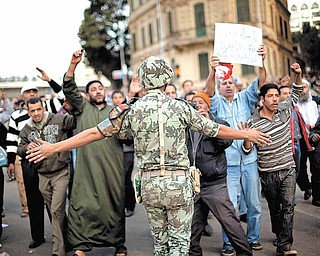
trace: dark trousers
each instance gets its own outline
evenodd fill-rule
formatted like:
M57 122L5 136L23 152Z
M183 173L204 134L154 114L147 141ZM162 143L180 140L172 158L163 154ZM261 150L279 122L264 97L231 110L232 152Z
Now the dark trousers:
M312 187L312 196L314 201L320 201L320 143L312 153L311 152L310 159L310 170L312 175L311 179Z
M23 176L26 194L28 204L29 214L29 219L31 235L33 241L40 241L44 240L44 200L41 193L39 189L39 180L38 173L34 171L35 172L30 172L30 170L25 170L22 168L23 172ZM51 216L48 211L48 213L51 221Z
M222 184L214 185L202 188L201 189L200 195L196 196L194 200L194 213L192 221L191 241L189 255L194 256L203 255L200 245L201 236L207 222L207 217L209 210L210 210L219 222L225 231L230 241L238 256L243 255L252 255L251 249L247 241L245 233L236 214L235 210L229 198L226 182Z
M309 189L311 189L311 184L308 177L307 166L307 158L311 156L309 155L312 153L308 152L308 151L307 147L303 139L300 139L300 146L301 152L300 163L300 167L299 174L297 179L297 183L301 191L305 191Z
M134 165L134 153L132 152L124 152L124 159L125 179L125 209L132 211L134 211L136 202L135 199L135 194L131 178Z
M295 167L290 169L284 170L267 173L260 172L260 177L263 191L268 204L271 219L272 231L278 239L278 246L277 251L281 252L290 248L293 242L293 228L294 206L294 199L296 183Z
M2 167L0 167L0 240L2 235L3 230L2 225L2 215L3 209L4 193L4 176Z

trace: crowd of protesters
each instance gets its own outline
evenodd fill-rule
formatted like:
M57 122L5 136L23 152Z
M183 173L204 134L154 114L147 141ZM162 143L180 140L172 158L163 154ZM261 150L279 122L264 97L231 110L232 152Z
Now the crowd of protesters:
M216 68L220 65L218 56L212 56L209 63L211 68L205 88L196 87L190 79L181 83L181 90L172 81L171 68L164 63L165 80L159 75L158 80L147 80L150 57L141 63L138 76L133 76L127 96L122 90L115 90L110 94L113 106L106 103L106 90L99 80L90 81L82 93L77 86L74 76L77 65L82 59L83 49L74 53L61 86L53 80L42 70L38 68L41 80L48 82L56 95L50 99L43 99L38 93L38 87L25 85L18 96L11 100L6 96L5 89L0 90L0 112L1 146L7 151L8 164L5 168L8 180L17 182L21 205L21 218L29 217L31 242L28 248L36 248L45 242L44 231L45 207L52 226L52 255L62 256L73 249L75 255L82 256L96 247L115 247L115 256L128 255L125 243L125 218L134 215L136 200L132 180L135 158L142 161L148 152L147 132L143 138L139 129L135 125L148 109L143 100L155 94L164 103L173 104L178 110L190 112L189 122L195 111L207 126L222 130L229 126L241 133L258 128L269 137L262 142L257 139L244 140L244 136L232 137L214 132L202 131L197 123L190 124L185 135L187 151L183 151L189 162L201 171L200 193L194 197L192 207L185 201L184 212L189 219L176 228L178 233L182 226L184 230L173 242L177 254L170 254L166 244L173 236L169 231L165 239L163 227L154 221L155 214L151 196L142 193L155 245L154 255L202 255L200 244L201 235L206 232L209 211L217 218L222 227L223 246L221 252L223 256L240 255L252 255L252 250L262 250L264 246L260 242L261 216L260 192L266 197L270 212L271 224L277 255L298 255L293 246L293 230L296 183L304 194L305 201L312 197L313 206L320 207L320 134L319 99L316 82L310 83L297 63L291 65L292 79L287 74L277 81L270 82L264 65L259 69L257 79L245 89L234 76L216 77ZM59 149L47 155L38 154L39 148L51 143L61 142L77 133L79 140L68 146L77 149L74 154ZM111 136L117 133L109 130L107 123L115 119L125 122L118 130L122 136ZM0 221L3 215L4 174L0 166ZM150 174L141 177L147 182L163 176L162 172L157 173L149 162ZM98 126L90 141L81 142L81 135ZM172 126L164 131L165 137L180 134L172 121ZM180 167L167 172L185 173L182 163L173 162ZM241 215L248 224L246 233L240 223L239 206ZM170 149L164 155L164 166L169 165ZM266 55L263 45L257 50L263 61ZM154 156L160 171L162 156ZM87 144L93 140L100 140L104 136L109 139ZM182 244L191 245L187 253ZM141 140L146 142L145 149L140 147ZM69 206L66 210L66 199L69 199ZM129 109L128 117L122 114ZM3 232L0 224L0 239Z

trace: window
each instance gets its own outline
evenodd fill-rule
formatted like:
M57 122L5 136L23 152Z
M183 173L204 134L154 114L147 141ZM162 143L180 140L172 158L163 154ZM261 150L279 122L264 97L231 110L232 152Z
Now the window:
M130 7L133 12L134 9L134 0L131 0L130 3Z
M141 32L142 46L144 49L146 46L145 35L145 31L144 27L142 27Z
M205 16L204 15L204 7L203 3L199 3L201 4L196 4L194 7L195 18L196 26L196 33L197 37L205 36L206 34Z
M301 10L307 10L308 8L309 7L305 4L303 4L301 8Z
M250 20L250 16L249 1L247 0L237 0L237 11L238 21L241 22L249 22Z
M314 3L311 8L311 9L315 9L319 8L319 5L316 3Z
M285 39L288 39L288 26L287 21L284 21L284 25L285 35Z
M209 64L208 53L202 53L198 55L199 59L200 75L200 80L204 80L207 79L207 78L209 74Z
M273 12L273 8L274 7L270 6L270 15L271 23L271 27L274 28L274 21Z
M143 3L143 1L141 0L139 0L140 5L144 4Z
M283 38L283 29L282 25L283 21L282 23L282 18L281 15L279 21L280 29L280 33Z
M320 12L319 11L317 12L313 12L312 15L314 17L320 17Z
M135 51L137 50L136 41L136 34L134 33L133 32L131 40L132 44L132 50Z
M242 75L248 75L255 74L255 71L254 66L242 64Z
M152 24L150 23L148 27L149 33L149 40L151 46L153 43L153 35L152 28Z
M169 34L172 34L173 33L172 20L172 14L170 11L168 14L168 20L169 30Z
M296 5L293 5L291 8L292 13L293 12L297 11L297 9Z

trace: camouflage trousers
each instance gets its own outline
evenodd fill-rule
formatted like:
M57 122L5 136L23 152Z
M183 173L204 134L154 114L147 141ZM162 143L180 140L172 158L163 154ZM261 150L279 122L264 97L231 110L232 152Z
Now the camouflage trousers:
M193 191L191 182L189 176L167 176L161 177L142 178L142 200L149 220L151 232L154 240L154 255L159 256L185 256L189 255L189 251L191 232L191 225L193 213Z

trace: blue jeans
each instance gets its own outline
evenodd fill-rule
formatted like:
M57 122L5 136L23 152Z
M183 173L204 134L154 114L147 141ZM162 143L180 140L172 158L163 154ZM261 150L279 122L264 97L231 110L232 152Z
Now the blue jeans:
M272 232L277 236L278 240L278 246L277 251L280 252L290 249L293 242L293 227L294 205L293 200L295 192L296 184L296 179L295 168L288 169L274 172L266 173L260 173L261 182L264 193L268 204L270 215L272 228Z
M257 168L257 161L249 164L243 164L242 162L240 166L227 166L227 183L229 196L232 203L235 209L237 209L239 188L240 184L244 196L244 200L246 204L247 210L247 239L249 243L260 241L261 217L260 188L260 181L258 172ZM226 245L231 245L223 229L222 234L223 240Z

